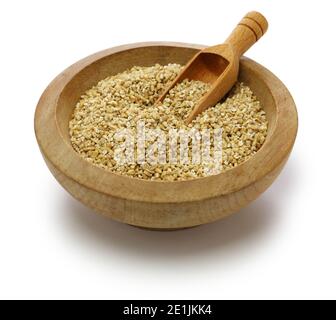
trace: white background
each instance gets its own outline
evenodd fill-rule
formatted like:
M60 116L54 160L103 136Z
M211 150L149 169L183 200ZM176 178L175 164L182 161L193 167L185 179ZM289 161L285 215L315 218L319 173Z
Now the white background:
M336 298L335 132L336 128L335 44L335 1L254 1L250 0L164 1L15 1L1 1L0 9L1 48L0 52L1 190L0 229L0 298L107 298L111 299L138 298L277 299ZM191 230L170 233L148 232L107 220L93 213L71 198L57 183L47 169L38 150L33 131L34 109L41 93L55 76L72 63L92 53L112 46L141 41L178 41L211 45L222 42L242 16L249 10L258 10L264 13L270 24L268 33L247 55L269 68L288 86L297 104L300 123L299 133L293 153L284 171L271 188L249 207L223 221Z

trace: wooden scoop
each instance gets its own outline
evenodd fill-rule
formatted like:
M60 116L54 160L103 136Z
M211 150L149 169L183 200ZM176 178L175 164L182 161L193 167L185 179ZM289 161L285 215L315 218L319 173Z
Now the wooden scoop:
M227 94L234 85L238 78L240 57L255 43L264 35L268 27L268 23L265 17L261 14L257 12L250 12L244 17L233 31L225 43L220 45L209 47L201 51L192 58L181 72L164 92L158 100L162 102L167 94L176 84L181 82L186 79L203 81L212 85L210 89L194 108L186 120L187 125L199 114L208 108L213 106Z

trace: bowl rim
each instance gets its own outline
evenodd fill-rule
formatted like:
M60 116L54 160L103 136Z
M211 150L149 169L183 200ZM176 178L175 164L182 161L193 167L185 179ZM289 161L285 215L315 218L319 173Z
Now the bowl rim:
M45 159L49 162L59 171L75 182L89 189L108 196L128 200L158 203L174 203L198 201L226 195L244 188L263 178L287 158L293 146L297 133L298 122L296 106L292 97L285 85L271 72L253 60L243 57L240 62L247 68L251 70L261 77L271 90L271 94L276 106L276 120L272 131L259 151L249 159L238 166L227 170L219 174L211 176L182 181L155 181L138 179L114 173L94 165L82 158L65 140L58 125L56 112L60 95L72 79L80 72L92 64L111 55L124 51L135 50L146 47L174 47L201 50L206 46L193 44L169 42L141 42L114 47L91 55L75 63L60 74L51 82L42 95L36 108L34 122L35 134L41 151Z

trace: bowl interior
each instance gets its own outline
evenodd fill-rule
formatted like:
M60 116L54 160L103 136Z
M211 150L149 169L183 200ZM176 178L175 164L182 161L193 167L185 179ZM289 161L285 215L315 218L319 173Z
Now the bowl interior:
M176 63L184 65L199 49L170 46L158 46L151 46L134 48L112 54L98 60L81 70L67 83L60 96L57 104L56 115L56 120L61 134L66 143L70 145L70 139L68 127L75 106L82 94L103 79L109 76L119 73L136 65L141 66L151 66L157 63L161 64ZM239 80L242 81L251 88L261 103L266 113L269 124L267 140L272 132L276 122L276 105L271 92L269 88L258 74L244 64L244 60L241 60L240 69Z

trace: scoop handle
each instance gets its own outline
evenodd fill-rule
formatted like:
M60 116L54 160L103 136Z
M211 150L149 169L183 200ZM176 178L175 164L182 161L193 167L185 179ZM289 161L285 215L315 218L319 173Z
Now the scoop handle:
M242 55L255 43L265 34L268 28L268 23L265 17L261 13L254 11L247 13L244 17L239 23L225 42L225 44L229 44L233 49L235 53L240 57Z

